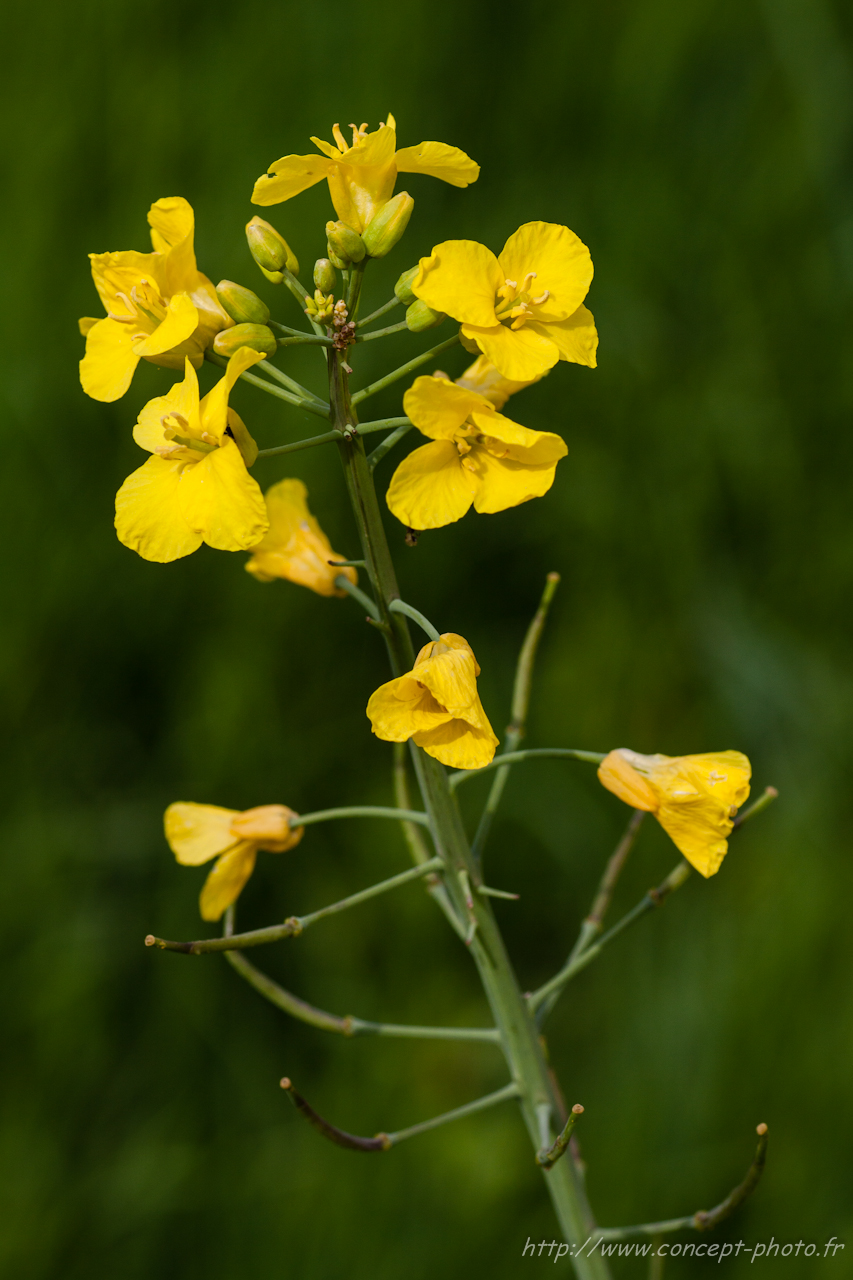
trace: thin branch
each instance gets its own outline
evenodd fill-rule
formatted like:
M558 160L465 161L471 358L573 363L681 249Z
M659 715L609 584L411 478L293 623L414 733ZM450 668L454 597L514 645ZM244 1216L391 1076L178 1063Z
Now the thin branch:
M333 340L323 335L309 334L301 334L298 336L289 336L276 339L279 348L297 345L318 345L324 347L332 347L334 344Z
M380 379L357 392L352 397L351 402L353 406L397 381L430 360L438 356L459 342L459 333L416 357Z
M367 460L369 469L372 472L385 455L413 428L414 424L407 420L405 424L399 427L388 435L368 456Z
M585 1109L579 1104L575 1104L562 1131L552 1145L539 1151L536 1156L536 1161L543 1169L548 1170L560 1159L569 1147L575 1123Z
M381 329L372 331L368 333L360 335L355 339L357 343L367 342L376 338L384 337L396 333L409 330L406 321Z
M341 574L335 577L335 586L349 595L367 611L368 616L376 622L381 621L379 610L376 603L359 588L345 575Z
M779 793L776 787L767 786L761 796L739 814L733 822L733 830L738 828L764 810L778 798Z
M367 1152L384 1151L389 1149L391 1144L386 1134L379 1134L372 1138L366 1138L350 1134L325 1121L305 1100L293 1087L292 1083L287 1076L280 1080L280 1087L285 1090L291 1102L310 1124L330 1141L339 1146L352 1150Z
M383 806L369 806L348 806L313 812L303 815L297 815L289 820L289 827L294 829L304 826L341 818L362 817L379 817L394 820L403 818L409 822L429 826L429 815L421 810L406 810L403 814L397 807Z
M560 574L553 572L547 575L545 587L537 610L529 626L519 654L514 684L510 723L507 727L502 756L515 752L524 735L529 704L533 667L539 642L547 617L550 605L560 580ZM483 849L509 774L511 766L505 763L496 773L471 846L476 866L481 867Z
M356 323L356 329L362 328L383 316L401 304L399 299L395 296L391 300L363 319Z
M266 322L267 326L288 336L313 338L321 335L310 334L303 330L294 328L280 323L268 318ZM331 344L332 340L328 340Z
M762 1123L757 1126L758 1142L755 1157L743 1181L716 1207L708 1211L699 1211L685 1217L621 1228L599 1229L595 1230L595 1241L619 1241L639 1237L667 1234L684 1229L703 1231L713 1228L730 1215L752 1194L761 1178L765 1164L768 1139L768 1126Z
M459 1107L426 1121L395 1132L384 1135L389 1147L395 1145L404 1140L441 1126L455 1120L491 1107L504 1101L519 1097L520 1090L517 1084L512 1083L471 1103Z
M393 770L394 791L398 814L410 809L411 803L406 768L406 743L394 743ZM467 929L459 919L446 888L439 876L432 874L426 878L427 891L437 904L458 936L464 939ZM406 819L401 819L401 827L415 865L423 865L431 856L420 828Z
M449 775L450 788L455 788L463 782L481 776L489 771L530 759L549 758L572 758L593 763L600 763L606 756L602 753L592 752L584 750L563 748L539 748L509 752L494 758L491 763L474 770L462 770Z
M322 407L322 402L307 401L302 398L274 385L250 372L246 371L240 374L240 379L297 408L302 409L328 419L329 415L329 406ZM208 349L205 353L205 359L223 368L227 367L227 360Z
M268 360L264 358L255 367L262 370L291 391L315 406L315 411L322 411L323 416L328 418L331 414L329 405L307 388L280 370Z
M443 866L443 859L436 857L428 862L392 877L339 901L303 917L290 917L281 924L240 934L186 942L175 942L148 935L145 939L145 946L155 946L161 949L195 955L219 951L237 950L260 945L299 935L309 926L319 920L348 909L386 892L437 870Z
M298 279L287 268L282 268L283 282L297 300L307 319L316 334L321 335L325 332L323 326L315 321L305 310L305 305L309 298L308 292Z
M354 1016L339 1017L317 1008L290 993L248 961L240 952L226 950L225 957L235 970L257 991L283 1012L312 1026L349 1037L364 1036L500 1043L499 1032L494 1028L437 1027L384 1023L360 1019Z
M416 623L432 641L440 641L440 633L418 610L400 599L394 599L389 606L389 610L406 616Z
M326 433L287 444L258 451L258 457L268 457L297 451L325 443L338 442L342 439L342 433L336 429ZM357 429L357 434L364 435L384 430L399 423L407 423L406 430L412 426L408 418L392 418L360 424Z

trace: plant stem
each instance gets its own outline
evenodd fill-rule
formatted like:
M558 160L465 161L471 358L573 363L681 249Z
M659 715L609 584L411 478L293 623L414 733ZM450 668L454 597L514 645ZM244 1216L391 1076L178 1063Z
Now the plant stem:
M417 610L400 599L395 599L389 607L392 612L403 614L416 623L432 641L436 642L440 641L440 632Z
M504 1101L519 1097L520 1090L517 1084L513 1083L475 1101L451 1110L429 1120L386 1135L389 1146L393 1146L406 1139L431 1130L453 1121L489 1108Z
M262 370L296 395L302 398L308 404L313 404L315 412L327 418L329 417L329 406L312 392L280 370L268 360L259 361L255 367Z
M377 338L384 337L396 333L408 330L408 324L404 321L397 324L381 329L372 331L366 334L359 335L356 340L359 343L367 342Z
M361 816L370 817L379 817L416 823L429 826L429 816L421 811L408 809L404 810L383 806L350 806L314 812L296 817L290 820L291 829L335 819Z
M593 763L599 763L605 758L604 754L577 749L559 748L538 748L509 752L497 757L490 763L479 769L458 771L449 776L449 786L454 789L463 782L480 776L491 770L503 768L511 764L530 759L547 758L572 758Z
M367 460L370 471L374 470L380 460L413 428L414 424L407 420L405 424L399 427L388 435L368 456Z
M412 755L426 811L430 814L433 837L446 870L445 884L457 916L474 924L468 943L497 1026L513 1082L519 1087L521 1108L534 1153L540 1146L537 1106L549 1104L555 1116L563 1114L557 1088L545 1059L542 1043L510 962L488 898L474 893L469 909L459 873L463 871L475 888L480 882L447 773L442 765L413 745ZM414 654L406 620L389 606L400 596L372 477L359 436L347 440L342 432L356 421L347 379L336 352L329 351L330 394L335 424L343 434L339 446L353 509L372 586L381 613L390 628L384 635L394 676L412 668ZM560 1161L547 1175L546 1184L566 1240L579 1248L595 1228L578 1166L570 1159ZM602 1257L577 1256L572 1259L578 1280L608 1280L610 1272ZM457 336L359 394L359 400L456 343Z
M319 920L361 904L366 901L442 868L442 860L437 857L419 866L398 874L303 917L291 916L281 924L238 934L226 934L220 937L189 942L173 942L148 935L145 940L145 946L156 946L161 949L196 955L213 952L235 950L261 945L300 935L305 929ZM392 811L394 818L397 811Z
M539 606L527 632L519 654L513 692L510 723L507 728L502 757L515 752L524 735L535 656L551 602L560 580L559 574L549 572ZM482 867L482 852L509 774L511 766L504 763L496 772L472 845L472 854L478 867Z
M308 400L274 385L250 372L245 371L240 374L240 379L297 408L302 409L328 419L329 415L328 407L315 398ZM227 360L207 348L204 359L224 369L227 365Z
M401 304L399 299L394 296L391 300L363 319L357 322L356 328L362 328L383 316Z
M438 356L459 342L459 333L434 347L354 394L351 398L352 405L356 405L416 369L426 362Z
M257 457L267 457L290 453L322 444L338 441L340 434L336 429L319 435L280 446L259 450ZM383 430L401 423L405 423L405 430L410 429L412 425L408 418L392 418L358 425L359 434L363 435Z
M348 594L367 611L368 616L376 622L380 620L378 608L374 602L342 573L335 578L335 586Z

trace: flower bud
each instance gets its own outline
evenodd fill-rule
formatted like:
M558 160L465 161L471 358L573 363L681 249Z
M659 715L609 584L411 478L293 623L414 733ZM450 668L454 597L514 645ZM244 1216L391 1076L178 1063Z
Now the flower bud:
M216 287L217 298L230 317L238 324L248 323L258 325L265 325L270 316L270 310L254 292L232 281L222 279Z
M313 297L306 297L305 314L316 323L330 323L335 315L335 301L332 294L326 295L318 288Z
M400 302L407 306L411 305L415 300L415 296L412 291L411 286L420 268L416 266L402 273L394 287L394 291L395 295Z
M446 319L446 314L435 311L421 300L417 300L407 307L405 318L407 327L411 332L419 333L437 326Z
M361 262L365 255L365 244L360 235L345 223L341 221L334 222L328 221L325 228L327 236L329 249L329 256L335 266L340 263L344 264L338 269L346 269L353 263Z
M363 237L365 247L370 257L379 258L386 256L396 244L403 234L408 224L414 205L412 197L406 192L400 192L383 206L373 217L366 228Z
M221 356L230 357L241 347L248 347L271 356L277 349L277 340L272 331L263 324L242 323L219 332L213 342L213 350Z
M290 826L299 817L291 808L281 805L264 805L236 814L231 824L231 833L241 839L256 843L259 848L272 852L284 852L296 845L301 840L304 828L296 825Z
M250 251L253 257L267 278L276 283L280 283L282 279L282 272L285 268L294 275L298 274L299 268L298 260L285 240L272 225L259 217L255 217L246 225L246 233Z
M327 258L320 258L315 263L313 277L315 287L325 294L334 293L337 282L335 270L331 261Z

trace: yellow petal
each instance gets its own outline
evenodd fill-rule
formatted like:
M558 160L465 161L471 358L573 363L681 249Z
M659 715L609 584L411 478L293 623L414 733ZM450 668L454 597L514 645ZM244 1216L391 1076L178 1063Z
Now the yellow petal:
M264 353L248 347L241 347L229 358L224 375L200 403L199 410L202 430L215 438L219 443L222 439L228 424L228 402L231 390L242 373L265 358Z
M483 397L444 378L420 375L406 392L403 399L404 412L423 434L434 439L448 439L454 436L473 410L489 410L489 405Z
M453 717L463 719L482 729L491 730L478 696L476 680L476 660L469 646L448 649L442 641L434 646L433 655L425 661L417 664L412 674Z
M375 735L383 740L399 742L408 740L414 733L431 729L446 722L451 718L446 709L437 703L428 690L409 674L386 683L376 690L369 700L366 712Z
M218 921L225 910L235 902L253 872L257 854L257 846L245 841L220 857L208 876L199 899L201 917L206 921Z
M498 740L491 731L473 727L463 720L455 719L434 729L415 733L412 740L428 754L450 768L465 769L479 769L490 763L493 759Z
M565 321L541 323L537 321L530 322L524 327L531 329L556 345L561 359L594 368L597 366L596 354L598 345L598 336L592 314L585 306L581 306Z
M280 159L270 166L270 172L257 179L251 198L253 203L264 206L276 204L291 198L310 188L328 175L331 163L325 157L313 155L304 156L290 155Z
M95 324L99 323L99 318L91 317L83 317L78 320L78 326L80 334L86 337Z
M455 445L449 441L439 440L416 449L402 462L393 475L386 497L388 507L398 520L408 527L415 529L437 528L461 519L471 506L478 482L475 476L463 465Z
M506 278L514 280L520 285L529 272L536 272L530 291L535 297L548 290L550 295L545 302L537 306L537 314L556 320L564 319L576 311L588 292L593 276L593 267L589 250L577 236L564 225L536 221L525 224L509 238L499 258L501 269Z
M443 143L428 141L415 146L398 150L394 158L398 172L423 173L437 178L457 187L465 187L476 181L480 172L480 167L461 150Z
M475 510L482 514L496 513L521 504L531 499L542 496L551 488L555 477L556 462L534 465L516 461L509 457L497 458L486 449L478 448L475 454L477 473L481 482L474 499Z
M148 221L151 228L151 237L154 250L159 253L164 253L192 237L194 232L194 212L188 201L182 197L161 198L151 206L148 215Z
M131 314L127 304L118 297L119 293L130 295L131 290L138 284L141 277L153 276L157 255L153 253L144 254L132 250L89 255L93 280L106 312L118 315Z
M237 843L240 837L232 832L231 823L240 812L221 807L187 802L175 802L168 807L164 815L165 836L178 862L184 865L200 865L223 853Z
M198 324L199 318L197 310L188 294L180 292L169 299L167 314L165 318L150 335L134 342L134 350L137 356L148 357L160 355L178 346L192 335Z
M88 332L84 357L80 364L80 378L84 392L91 397L102 402L112 402L123 396L130 384L139 359L132 346L132 330L129 326L107 318L95 323Z
M567 448L562 438L554 433L535 431L524 427L496 412L485 413L476 411L471 416L472 424L483 434L482 446L497 457L506 457L530 465L554 464L567 453Z
M197 438L199 434L199 393L197 376L190 359L184 358L185 377L182 382L174 385L165 396L157 397L146 404L140 413L132 437L141 447L153 453L162 448L174 447L174 440L165 435L166 425L182 437Z
M247 471L241 455L234 441L226 436L221 446L215 449L200 462L186 468L181 478L178 495L181 513L188 526L202 536L207 544L217 549L232 551L248 550L257 543L269 527L266 509L260 488Z
M415 669L430 658L439 653L457 649L463 650L469 653L474 663L475 675L479 676L480 668L472 649L465 638L456 633L441 633L439 641L429 641L421 649L416 656L414 665Z
M264 805L247 810L234 816L231 825L232 834L242 839L253 842L258 848L277 853L288 851L300 842L304 833L304 826L291 827L290 822L299 816L289 807L282 805Z
M495 255L485 246L471 240L452 240L436 245L430 256L420 260L418 273L412 285L412 292L436 311L443 312L471 325L488 326L495 324L495 300L498 289L504 285L504 277Z
M346 152L340 163L361 167L373 167L386 166L393 160L396 144L396 133L393 128L381 127L364 138Z
M484 356L480 355L455 383L459 386L472 391L489 400L494 407L499 410L505 405L510 396L538 381L545 374L523 381L515 381L508 379Z
M126 479L116 497L115 527L120 541L145 559L161 563L170 562L194 552L201 545L202 537L190 527L181 512L178 495L182 472L187 466L186 461L172 461L153 455Z
M647 812L654 812L658 809L659 798L645 777L637 772L626 757L626 749L617 749L610 752L600 764L598 770L598 777L603 786L632 807Z
M245 465L250 468L257 459L259 450L256 442L249 432L240 416L233 408L229 407L227 411L227 420L229 431L242 455Z
M305 586L324 596L343 596L347 593L335 587L335 579L342 574L356 585L358 578L356 570L350 566L338 567L328 562L345 558L333 550L329 540L308 508L306 487L300 480L289 478L279 482L266 492L265 499L270 529L253 548L253 554L245 568L263 582L281 578Z
M528 324L516 331L499 324L493 327L485 328L466 323L462 327L463 336L475 341L485 357L506 377L516 381L536 380L556 364L559 359L559 350L550 339L537 332Z

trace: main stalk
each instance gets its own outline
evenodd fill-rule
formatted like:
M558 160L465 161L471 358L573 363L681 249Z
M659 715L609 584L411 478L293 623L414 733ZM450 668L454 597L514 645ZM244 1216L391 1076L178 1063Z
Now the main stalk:
M430 818L438 853L444 863L443 879L458 917L473 927L470 949L501 1037L501 1043L511 1076L520 1088L520 1105L535 1152L542 1146L539 1116L544 1105L549 1107L553 1126L562 1127L563 1103L545 1059L541 1041L525 1001L488 899L474 892L467 902L466 885L475 887L481 882L444 766L413 745L412 754L423 801ZM399 595L392 558L383 525L375 488L361 438L352 430L357 423L350 399L348 377L341 352L328 351L330 398L334 426L341 434L339 447L365 561L380 614L392 671L396 675L412 668L414 653L406 619L388 608ZM543 1174L565 1239L572 1247L574 1269L579 1280L609 1280L609 1268L597 1252L592 1257L579 1255L595 1228L581 1173L570 1153ZM350 299L350 315L354 314L354 297Z

